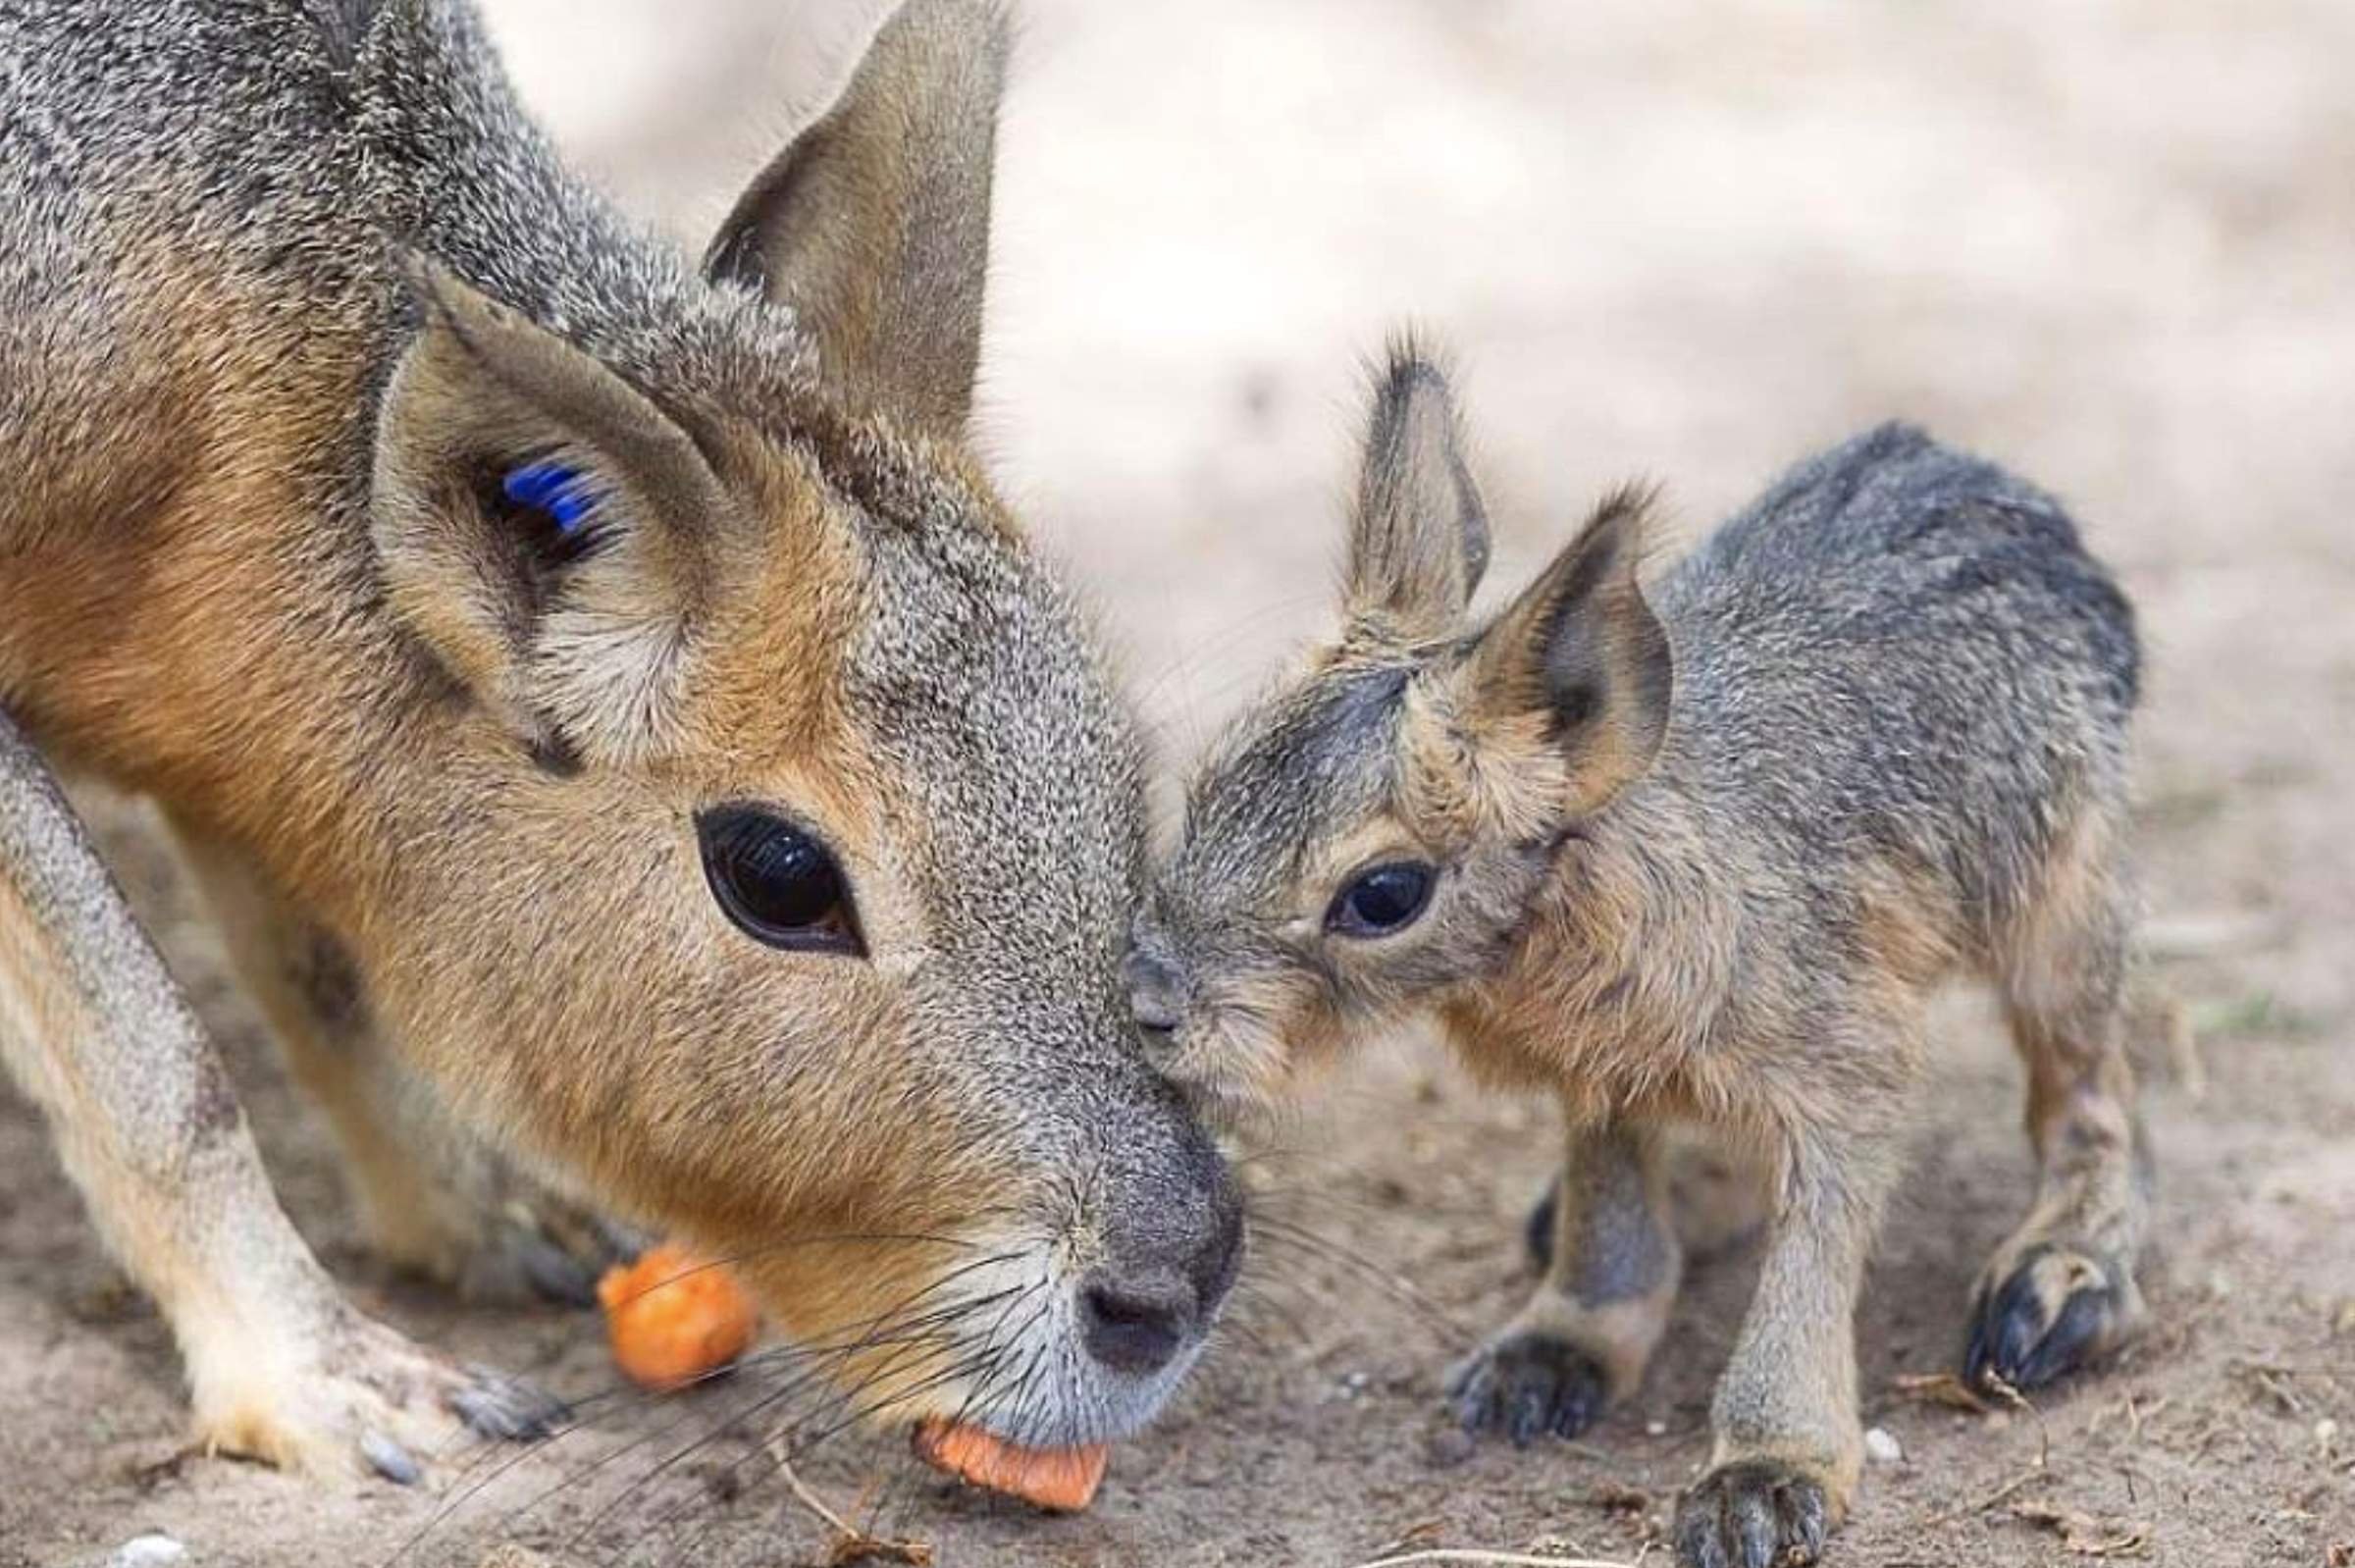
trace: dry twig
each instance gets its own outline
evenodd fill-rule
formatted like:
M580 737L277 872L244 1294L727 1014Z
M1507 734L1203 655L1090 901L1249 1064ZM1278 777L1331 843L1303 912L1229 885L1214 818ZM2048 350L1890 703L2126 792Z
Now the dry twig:
M796 1498L827 1527L830 1536L827 1562L830 1568L846 1568L864 1562L894 1562L925 1568L934 1561L934 1550L929 1542L879 1538L851 1524L801 1479L779 1441L772 1435L765 1445L779 1473Z
M1921 1521L1919 1528L1926 1530L1968 1516L1980 1513L2007 1499L2033 1483L2047 1478L2046 1473L2041 1468L2025 1472L1977 1499L1941 1512Z
M1982 1375L1982 1385L2007 1406L2025 1411L2034 1419L2038 1430L2039 1449L2036 1465L2040 1471L2049 1467L2050 1432L2041 1412L2015 1387L1996 1373L1990 1371Z
M1985 1414L1992 1408L1954 1372L1902 1375L1894 1379L1893 1385L1902 1396L1923 1403L1933 1404L1976 1414Z
M2033 1501L2015 1504L2012 1510L2015 1517L2060 1536L2064 1549L2073 1555L2103 1558L2140 1555L2150 1543L2150 1526L2136 1522L2108 1523L2076 1510L2063 1508L2049 1502Z

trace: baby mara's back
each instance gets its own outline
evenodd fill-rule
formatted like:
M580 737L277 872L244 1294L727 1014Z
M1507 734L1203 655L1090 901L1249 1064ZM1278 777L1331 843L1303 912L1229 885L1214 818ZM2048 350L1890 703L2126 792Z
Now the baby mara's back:
M1983 949L2017 912L2059 843L2090 813L2106 822L2122 803L2127 724L2139 691L2139 653L2130 606L2053 498L1991 464L1939 445L1917 430L1893 423L1806 461L1672 569L1651 596L1674 648L1675 695L1667 738L1650 781L1632 794L1674 791L1701 812L1716 843L1756 842L1780 870L1796 872L1814 926L1857 895L1858 862L1874 862L1951 898L1973 945Z

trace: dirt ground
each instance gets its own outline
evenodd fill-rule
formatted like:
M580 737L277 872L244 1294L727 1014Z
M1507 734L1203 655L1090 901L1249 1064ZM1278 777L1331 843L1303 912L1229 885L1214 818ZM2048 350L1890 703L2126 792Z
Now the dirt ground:
M2144 1030L2164 1193L2146 1282L2156 1331L2114 1369L2016 1411L1969 1415L1908 1395L1899 1380L1951 1365L1971 1276L2027 1198L2018 1071L1984 1005L1960 999L1945 1019L1939 1080L1858 1317L1867 1417L1906 1458L1875 1467L1833 1561L1885 1567L2130 1559L2197 1568L2355 1562L2355 556L2345 520L2355 488L2355 10L2343 0L1661 8L1631 0L1032 0L1005 136L985 424L1009 493L1100 601L1168 759L1180 761L1324 610L1361 356L1409 316L1457 346L1508 584L1613 480L1656 475L1688 532L1726 512L1803 450L1899 413L2009 462L2069 498L2139 602L2152 657L2140 821L2155 988L2198 1027L2193 1051ZM1318 1245L1262 1237L1233 1331L1160 1426L1123 1448L1093 1512L1053 1521L957 1492L881 1440L843 1439L805 1467L810 1483L954 1564L1349 1564L1440 1544L1657 1563L1672 1494L1704 1457L1706 1393L1736 1328L1750 1270L1738 1257L1701 1273L1642 1393L1586 1441L1520 1451L1456 1441L1439 1412L1440 1368L1528 1288L1516 1227L1553 1160L1549 1109L1477 1094L1430 1049L1406 1043L1344 1077L1263 1167ZM457 1454L436 1495L379 1486L337 1496L230 1461L173 1458L183 1416L168 1335L106 1266L26 1105L0 1091L0 1567L83 1563L142 1530L168 1531L202 1564L475 1565L511 1542L561 1563L822 1563L828 1542L730 1419L755 1388L593 1408L586 1428L497 1476ZM841 0L491 0L528 94L631 206L698 236L874 10ZM419 1334L580 1394L607 1379L593 1319L466 1310L384 1277L359 1253L320 1128L292 1104L135 809L105 807L107 839L241 1071L289 1207L363 1300Z

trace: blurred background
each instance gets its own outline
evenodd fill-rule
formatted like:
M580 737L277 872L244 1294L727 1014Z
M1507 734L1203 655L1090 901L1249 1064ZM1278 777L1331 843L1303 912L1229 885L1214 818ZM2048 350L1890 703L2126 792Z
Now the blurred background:
M2355 1561L2355 7L2344 0L1649 5L1635 0L1028 0L1003 131L981 429L1007 495L1100 607L1173 769L1327 616L1366 356L1405 321L1453 346L1497 541L1492 602L1615 481L1657 478L1684 538L1727 514L1800 454L1890 415L1915 419L2056 491L2137 599L2151 656L2140 822L2152 946L2137 1019L2165 1185L2148 1289L2159 1329L2114 1372L2020 1411L1976 1416L1921 1402L1902 1380L1952 1365L1972 1275L2027 1200L2016 1065L1982 1006L1959 1002L1943 1031L1939 1087L1860 1314L1866 1412L1907 1456L1874 1469L1838 1563L2068 1563L2088 1547L2180 1565ZM814 1478L936 1547L941 1563L1354 1563L1441 1542L1659 1562L1666 1508L1706 1451L1705 1405L1748 1287L1742 1259L1700 1272L1651 1379L1590 1441L1519 1454L1456 1441L1438 1413L1441 1366L1528 1290L1517 1224L1556 1159L1549 1108L1482 1095L1410 1041L1347 1076L1262 1165L1267 1204L1319 1240L1263 1231L1235 1333L1163 1426L1124 1450L1093 1513L1051 1523L959 1493L885 1450L842 1445ZM886 7L864 0L483 0L526 98L625 205L692 245L844 70ZM160 1330L130 1328L112 1460L78 1478L43 1542L170 1524L209 1562L366 1555L423 1515L402 1495L318 1505L271 1476L216 1466L157 1484L123 1479L175 1421ZM519 1515L529 1485L403 1559L470 1564L508 1536L561 1561L586 1530L597 1561L823 1561L823 1534L774 1489L688 1499L694 1544L641 1504L590 1525L587 1490ZM425 1332L563 1384L599 1375L584 1325L487 1320L393 1290L384 1309ZM21 1442L78 1452L87 1437L38 1386L86 1330L0 1355L0 1417ZM272 1149L308 1228L348 1237L314 1131ZM72 1200L48 1175L9 1222L71 1237ZM234 1037L252 1020L214 983L207 1013ZM13 1164L38 1132L15 1108L1 1128ZM1 1315L49 1298L12 1282ZM183 971L215 962L183 934Z
M2239 668L2297 657L2281 636L2346 603L2355 374L2355 9L2337 0L2040 5L1761 4L1684 8L1548 0L1031 0L1002 136L985 424L1009 488L1101 595L1148 679L1181 668L1151 705L1174 723L1210 722L1245 674L1312 624L1334 545L1364 359L1396 323L1421 323L1458 351L1508 579L1614 480L1656 476L1689 525L1713 522L1798 454L1878 418L1903 414L2021 468L2073 501L2106 553L2136 576L2159 639L2177 644L2233 623ZM884 7L869 0L489 0L526 97L637 212L699 241L806 104L819 100ZM2252 590L2265 556L2302 558L2296 589Z

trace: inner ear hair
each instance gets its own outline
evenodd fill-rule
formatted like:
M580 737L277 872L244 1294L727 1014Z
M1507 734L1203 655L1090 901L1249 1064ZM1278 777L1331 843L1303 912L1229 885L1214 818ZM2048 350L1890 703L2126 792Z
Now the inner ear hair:
M1445 372L1435 354L1411 334L1394 337L1373 389L1350 525L1346 592L1351 615L1383 615L1399 633L1416 640L1449 637L1460 626L1488 561L1489 536L1486 515L1465 453L1465 442Z
M1639 571L1654 495L1648 487L1628 486L1607 497L1573 541L1476 641L1469 666L1477 708L1490 721L1538 716L1569 761L1568 816L1577 817L1596 810L1648 768L1663 740L1673 697L1673 659L1665 631L1644 596Z
M732 514L727 494L688 433L654 401L598 359L427 262L413 269L423 320L384 392L376 439L371 526L392 610L450 673L533 748L546 748L551 733L580 760L612 761L640 756L662 743L683 677L686 630L706 593L713 534ZM509 496L502 486L524 464L561 470L562 485Z

